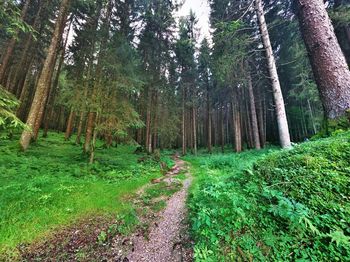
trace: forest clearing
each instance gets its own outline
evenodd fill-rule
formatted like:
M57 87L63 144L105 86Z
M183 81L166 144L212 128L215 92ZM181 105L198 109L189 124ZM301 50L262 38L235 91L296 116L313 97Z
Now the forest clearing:
M304 261L350 261L350 0L168 0L2 0L0 4L0 261L116 261L129 262Z

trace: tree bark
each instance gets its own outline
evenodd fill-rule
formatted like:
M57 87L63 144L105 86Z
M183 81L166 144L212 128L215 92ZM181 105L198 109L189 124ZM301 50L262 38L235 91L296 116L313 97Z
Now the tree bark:
M66 141L69 140L72 134L74 120L75 118L75 113L72 108L68 119L67 124L65 135L65 139Z
M29 114L27 121L27 125L33 130L39 114L45 104L47 97L50 81L49 77L52 75L52 71L55 65L56 54L57 48L62 37L63 32L68 11L71 0L63 0L61 4L59 13L58 18L55 25L55 28L48 52L37 86L35 94ZM32 135L32 131L25 130L22 134L20 141L20 143L22 150L26 150L29 146Z
M94 128L92 140L90 154L90 158L89 163L92 164L93 164L95 156L95 154L96 142L98 133L96 128ZM98 113L96 113L96 123L98 126L99 118L100 118Z
M259 129L258 125L257 114L256 110L254 93L252 81L250 72L248 72L248 88L250 105L251 119L252 128L253 136L253 140L255 149L261 149L260 139L259 134Z
M268 64L268 69L272 83L273 94L274 96L276 115L278 124L278 128L280 141L282 148L287 148L291 146L290 136L289 132L288 123L286 115L285 106L279 79L274 55L273 52L265 19L263 7L262 0L255 0L256 12L258 17L261 34L264 47L266 51L266 55Z
M84 114L83 110L82 112L80 112L79 122L78 127L76 140L76 144L79 145L81 144L81 136L83 128Z
M185 116L185 87L183 87L182 102L182 155L186 155L187 151L186 144L186 140L185 119L186 121Z
M231 105L232 109L233 128L234 132L234 146L235 152L239 153L242 152L242 143L241 124L239 106L237 100L237 98L234 98Z
M193 147L194 155L197 155L197 130L196 115L196 111L195 107L193 107L192 111L193 117L192 115L193 125Z
M343 53L336 38L332 24L324 5L323 0L297 0L299 22L302 34L305 42L315 78L327 118L334 119L345 115L346 111L350 109L350 72Z
M95 118L95 113L93 112L89 112L88 115L86 127L86 131L84 147L84 152L87 153L90 151L91 142L94 128Z

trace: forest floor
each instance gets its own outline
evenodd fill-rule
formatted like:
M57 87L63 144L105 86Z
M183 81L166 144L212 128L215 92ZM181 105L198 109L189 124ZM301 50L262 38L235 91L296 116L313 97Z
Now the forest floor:
M174 176L184 173L185 177L181 190L175 193L166 203L166 209L159 214L159 219L156 220L151 227L147 239L142 235L136 235L131 240L134 244L132 255L128 256L129 261L156 261L160 262L177 261L191 261L192 257L187 227L185 220L187 216L187 212L185 204L187 197L189 188L191 184L192 180L191 176L188 172L185 162L177 158L176 159L176 165L166 176L163 180L169 186L175 182Z
M175 166L161 178L153 179L151 183L144 186L132 195L126 195L124 201L132 203L133 210L127 215L112 221L102 217L91 218L59 231L46 240L22 248L22 258L26 260L55 261L173 261L192 261L192 245L188 233L186 201L192 179L185 162L175 157Z

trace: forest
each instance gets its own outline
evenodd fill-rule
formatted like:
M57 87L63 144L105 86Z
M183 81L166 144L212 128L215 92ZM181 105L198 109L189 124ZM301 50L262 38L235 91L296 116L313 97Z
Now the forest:
M350 261L350 0L44 0L0 0L0 261L197 261Z

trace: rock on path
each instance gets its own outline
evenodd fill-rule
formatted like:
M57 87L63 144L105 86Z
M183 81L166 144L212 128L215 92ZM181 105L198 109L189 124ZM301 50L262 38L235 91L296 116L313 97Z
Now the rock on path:
M182 238L181 233L184 228L183 220L185 219L187 210L185 204L188 192L188 189L191 183L191 178L188 173L188 177L184 182L183 188L172 196L167 202L167 207L160 215L160 220L153 224L147 241L143 236L138 236L133 239L134 247L134 252L128 256L129 261L134 262L144 261L149 262L165 262L188 261L181 247ZM176 159L176 165L180 170L185 170L185 164L182 160Z

